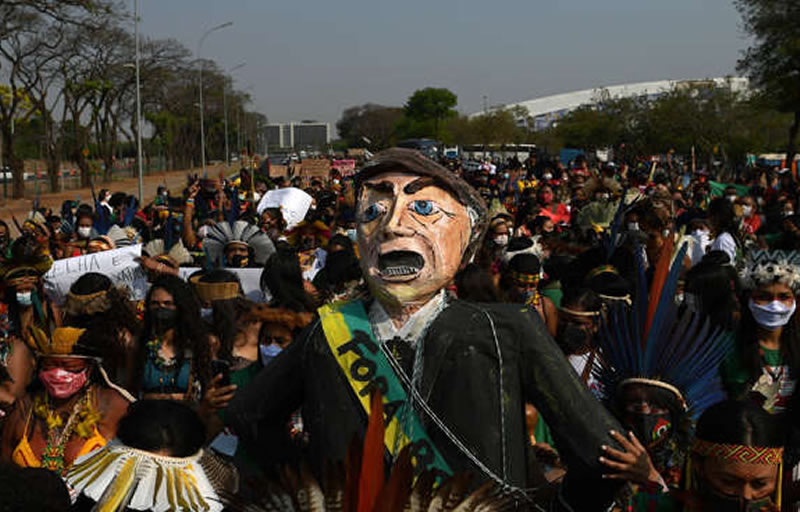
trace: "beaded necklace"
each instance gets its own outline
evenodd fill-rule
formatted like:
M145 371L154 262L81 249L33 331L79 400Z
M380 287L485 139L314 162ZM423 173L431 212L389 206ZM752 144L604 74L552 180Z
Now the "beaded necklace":
M65 424L61 416L51 409L48 394L35 398L34 411L38 417L43 417L47 424L47 444L40 458L41 467L65 476L66 470L64 456L65 448L75 430L83 437L88 437L92 427L99 421L100 415L91 407L91 395L90 388L87 388L82 397L75 403L63 429L58 428Z
M166 359L161 355L162 341L160 337L156 337L155 339L151 340L146 343L148 358L154 365L158 371L158 381L162 390L167 386L175 386L178 378L179 370L177 363L177 358Z

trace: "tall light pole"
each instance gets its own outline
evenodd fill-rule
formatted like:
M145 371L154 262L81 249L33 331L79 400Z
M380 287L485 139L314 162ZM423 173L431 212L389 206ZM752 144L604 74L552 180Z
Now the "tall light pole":
M226 97L227 85L227 78L226 78L223 85L223 97L224 119L225 145L226 164L226 168L230 168L230 155L228 137L228 117ZM245 61L228 70L230 74L237 70L245 66L246 65Z
M204 32L198 43L197 52L197 57L199 61L199 99L200 117L201 139L201 159L204 178L207 178L207 174L205 152L204 119L203 86L202 80L203 62L201 55L202 44L208 35L215 31L231 26L234 22L227 22L213 27Z
M136 109L136 127L137 149L138 185L138 195L140 208L144 207L143 196L143 162L142 151L141 128L141 109L140 86L140 55L138 25L139 19L138 0L134 0L135 38L135 65Z

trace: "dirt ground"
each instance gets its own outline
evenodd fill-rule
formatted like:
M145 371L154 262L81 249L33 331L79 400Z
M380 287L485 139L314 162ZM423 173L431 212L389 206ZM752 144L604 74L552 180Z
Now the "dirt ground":
M173 195L181 192L186 185L186 177L190 172L201 174L202 170L198 168L191 171L187 170L160 172L145 176L143 181L144 189L144 203L150 202L155 196L158 187L165 183ZM91 188L72 189L56 193L43 193L40 199L41 205L53 209L57 215L64 200L77 198L82 202L91 203ZM11 215L15 216L20 222L27 214L33 205L33 197L28 197L21 199L10 199L6 201L0 200L0 218L12 226ZM138 195L138 182L136 177L115 180L108 184L98 183L94 185L97 192L104 187L116 192L121 191L131 194ZM217 176L224 165L207 166L209 176Z

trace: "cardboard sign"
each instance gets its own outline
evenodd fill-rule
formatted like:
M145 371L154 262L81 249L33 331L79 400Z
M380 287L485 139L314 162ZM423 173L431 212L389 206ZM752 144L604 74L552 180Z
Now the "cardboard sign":
M269 177L274 178L281 177L285 178L288 177L288 173L289 169L287 165L270 165L269 173Z
M225 270L235 273L239 278L244 293L247 298L255 302L265 302L270 298L269 294L262 292L260 285L260 279L263 269L259 268L225 268ZM197 267L181 267L179 270L179 276L187 282L190 276L201 269Z
M349 148L351 149L347 149L347 155L352 158L359 157L364 157L366 154L366 150L363 148Z
M356 165L356 161L352 159L345 159L341 160L333 160L331 167L338 170L342 176L347 176L351 175L355 173Z
M329 160L325 159L305 159L300 164L300 175L302 176L314 178L328 178L331 167L331 164Z
M257 206L257 213L260 215L266 208L279 208L283 216L289 230L293 228L304 219L312 203L313 199L310 195L300 189L291 187L286 188L271 190L266 193Z
M107 275L116 286L126 286L130 291L132 300L141 300L145 298L148 287L145 273L135 259L141 256L141 244L77 257L56 260L51 268L44 276L44 287L46 295L57 304L62 305L71 286L79 277L88 272L95 272Z

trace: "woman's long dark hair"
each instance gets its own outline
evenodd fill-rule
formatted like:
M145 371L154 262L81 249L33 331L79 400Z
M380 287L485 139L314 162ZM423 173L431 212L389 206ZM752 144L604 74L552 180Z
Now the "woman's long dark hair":
M106 292L106 296L110 306L107 311L94 313L71 315L68 311L65 315L64 321L66 326L72 326L82 328L90 328L100 327L104 328L106 333L119 332L123 329L127 329L134 337L138 337L141 329L141 325L131 304L129 297L125 296L124 291L114 287L112 281L106 275L94 272L84 274L70 286L70 293L80 296L87 296L95 293Z
M128 414L119 421L117 436L121 442L130 447L154 453L163 452L172 457L189 457L198 452L205 442L205 430L202 420L192 408L185 404L169 400L140 400L129 405Z
M209 330L219 338L220 344L216 359L231 361L234 341L241 329L241 325L238 320L252 307L253 302L241 296L229 299L215 300L211 303L213 310ZM215 269L200 277L199 281L206 283L219 283L226 282L240 284L238 276L232 272L222 269Z
M696 428L696 437L701 440L715 443L765 447L779 447L784 445L785 439L783 429L779 421L760 406L748 400L743 401L727 400L714 405L709 408L701 415Z
M177 313L173 341L176 358L180 363L187 349L191 351L193 362L193 372L200 382L204 389L209 381L210 367L210 355L208 334L200 314L200 303L190 285L178 277L170 275L159 277L152 285L145 299L144 327L139 340L139 354L138 359L141 370L136 374L141 376L147 354L146 345L155 332L153 319L148 306L155 290L162 289L171 295L175 304Z
M456 275L455 280L459 299L473 302L492 303L502 302L501 294L495 285L491 277L486 269L475 263L470 263Z
M283 308L298 312L313 312L317 309L314 301L304 289L302 274L297 253L287 244L279 242L276 246L276 252L270 256L266 263L260 279L261 288L268 290L272 297L271 306Z
M740 308L738 298L740 290L739 279L733 266L719 264L711 260L704 260L692 267L686 275L684 292L692 294L697 298L697 312L708 317L712 325L717 326L729 331L737 330Z
M708 210L708 218L716 237L724 233L730 234L736 242L737 246L741 247L741 241L739 235L739 230L733 205L727 198L721 197L711 201Z

